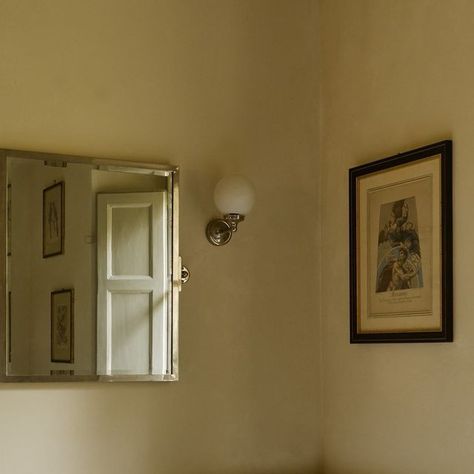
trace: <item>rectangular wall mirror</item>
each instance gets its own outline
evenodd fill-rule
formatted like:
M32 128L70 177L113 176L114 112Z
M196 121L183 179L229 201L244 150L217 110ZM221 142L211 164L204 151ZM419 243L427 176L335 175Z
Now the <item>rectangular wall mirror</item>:
M181 274L178 241L178 171L177 167L1 149L0 172L0 324L0 382L67 381L172 381L178 378L178 309Z

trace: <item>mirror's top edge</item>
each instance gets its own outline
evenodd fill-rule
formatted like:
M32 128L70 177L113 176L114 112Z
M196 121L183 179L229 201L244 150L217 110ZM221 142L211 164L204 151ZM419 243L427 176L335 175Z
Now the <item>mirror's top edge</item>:
M7 149L0 148L0 154L5 157L37 159L40 160L63 161L73 163L81 163L98 166L111 166L127 168L135 168L161 171L165 174L174 173L178 171L179 167L175 165L161 164L149 162L144 162L116 159L100 158L88 156L72 155L30 151Z
M120 382L167 382L178 381L178 377L176 375L165 374L161 375L134 375L126 376L82 375L48 376L49 375L26 376L0 376L0 383L43 383L56 382L60 383L81 382L111 382L115 383Z
M0 377L0 383L30 383L53 382L94 382L98 381L98 376L94 375L68 375L60 376L40 375L32 376L24 375L26 376L18 375L4 375Z

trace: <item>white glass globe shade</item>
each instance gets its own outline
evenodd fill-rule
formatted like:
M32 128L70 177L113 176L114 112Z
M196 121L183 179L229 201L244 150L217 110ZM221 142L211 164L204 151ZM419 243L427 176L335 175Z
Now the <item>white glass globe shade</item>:
M253 185L244 176L234 175L223 178L217 184L214 193L214 200L217 207L222 214L232 214L230 213L240 214L244 216L248 214L252 208L255 200L255 191Z

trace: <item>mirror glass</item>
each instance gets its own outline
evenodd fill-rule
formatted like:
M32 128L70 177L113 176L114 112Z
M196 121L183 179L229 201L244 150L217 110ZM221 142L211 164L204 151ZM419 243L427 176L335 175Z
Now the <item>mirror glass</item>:
M5 378L61 378L111 380L174 380L177 376L176 357L178 256L177 241L177 169L172 167L158 167L97 160L58 158L54 155L6 153L5 178L5 245L6 249L5 318Z

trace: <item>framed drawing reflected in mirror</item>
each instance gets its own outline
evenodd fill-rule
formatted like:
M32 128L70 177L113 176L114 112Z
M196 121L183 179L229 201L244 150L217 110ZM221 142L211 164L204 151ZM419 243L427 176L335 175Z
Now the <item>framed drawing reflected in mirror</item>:
M350 229L350 343L393 342L449 342L453 340L452 266L452 142L448 140L349 169Z
M51 362L74 363L74 291L70 288L51 292Z
M65 228L64 221L64 182L59 182L43 190L43 258L59 255L64 253L64 232Z

